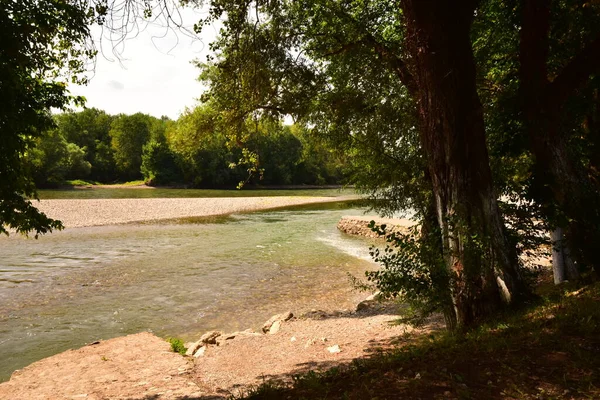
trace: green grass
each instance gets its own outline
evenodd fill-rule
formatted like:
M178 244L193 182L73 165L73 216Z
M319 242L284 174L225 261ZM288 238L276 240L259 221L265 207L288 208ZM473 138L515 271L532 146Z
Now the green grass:
M166 341L170 343L172 351L178 353L184 356L187 350L187 349L184 345L184 343L182 339L176 338L168 338Z
M131 181L116 185L117 186L138 186L146 184L144 180L134 180L136 181Z
M402 338L403 345L393 352L368 359L356 360L348 365L320 373L313 372L295 377L292 385L268 383L252 389L245 395L250 399L413 399L419 398L438 399L600 399L600 283L585 286L567 285L556 287L547 282L539 286L540 299L522 310L510 312L468 333L459 335L442 332L427 336L417 336Z
M77 180L69 180L65 181L65 184L68 186L91 186L100 184L99 182L91 181L87 181L79 179L75 179Z

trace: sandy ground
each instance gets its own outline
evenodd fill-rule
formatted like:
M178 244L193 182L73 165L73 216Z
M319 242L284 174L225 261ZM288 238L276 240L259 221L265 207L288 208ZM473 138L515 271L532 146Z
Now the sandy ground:
M361 311L342 314L327 314L316 312L309 316L284 322L278 333L253 336L240 336L217 345L210 345L201 357L184 357L170 351L169 343L149 333L141 333L104 341L75 350L70 350L42 360L14 373L10 381L0 384L0 399L226 399L232 394L241 394L251 386L269 379L288 381L296 374L310 370L319 370L345 364L358 357L366 357L406 341L405 334L414 330L404 325L393 325L395 307L376 307ZM426 332L439 327L439 321L431 321L430 325L420 329ZM340 352L331 352L327 349L337 345Z
M159 220L221 215L314 203L337 202L357 198L352 196L326 197L280 196L276 197L220 198L162 198L140 199L89 199L75 200L71 199L51 200L43 200L33 203L37 208L51 218L61 220L67 228L118 224Z

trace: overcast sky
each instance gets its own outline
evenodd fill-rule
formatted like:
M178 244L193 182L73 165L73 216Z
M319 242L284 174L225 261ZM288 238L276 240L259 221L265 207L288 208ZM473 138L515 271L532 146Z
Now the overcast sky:
M193 39L180 32L169 31L164 38L166 27L157 25L148 25L146 29L124 43L120 62L112 53L112 42L103 38L102 43L104 55L100 51L96 62L95 73L91 74L92 78L88 86L70 86L71 92L76 95L84 95L87 99L86 107L94 107L104 110L110 114L143 112L158 117L165 115L175 120L185 108L194 106L203 89L197 78L200 71L190 62L195 59L205 61L209 44L216 35L215 28L207 27L200 38ZM197 11L183 10L182 14L184 23L190 30L203 15ZM95 29L94 34L99 49L97 38L100 29Z

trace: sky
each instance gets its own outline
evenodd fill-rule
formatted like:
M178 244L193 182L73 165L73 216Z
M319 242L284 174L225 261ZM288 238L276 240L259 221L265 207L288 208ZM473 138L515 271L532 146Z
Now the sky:
M125 41L123 46L118 48L121 56L117 57L112 53L114 42L104 38L99 41L100 31L99 27L93 27L92 33L99 51L94 71L88 75L92 78L87 86L71 85L70 90L72 94L87 97L86 108L94 107L105 111L110 114L143 112L157 117L165 115L175 120L187 107L194 107L204 88L197 80L200 70L191 63L195 58L205 62L209 44L216 37L216 29L212 27L205 28L200 37L192 38L181 32L168 31L162 23L148 26L136 36ZM183 24L191 30L194 24L204 15L200 12L187 9L181 11Z

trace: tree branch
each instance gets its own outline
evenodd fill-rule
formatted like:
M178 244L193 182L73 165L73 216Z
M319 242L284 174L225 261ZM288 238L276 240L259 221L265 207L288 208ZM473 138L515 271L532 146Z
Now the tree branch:
M546 63L547 61L549 44L548 43L550 12L550 4L549 0L524 0L522 14L522 28L520 34L520 47L519 51L520 65L520 82L521 90L525 106L529 108L539 107L538 101L542 98L542 91L548 83Z
M590 78L590 75L600 71L600 35L599 35L592 41L568 63L548 87L546 94L551 97L554 102L561 105L565 102L572 92L578 88Z
M396 74L400 80L407 88L410 94L413 95L416 93L416 83L405 62L390 49L385 45L381 43L370 33L365 33L365 43L372 47L382 60L386 62Z

